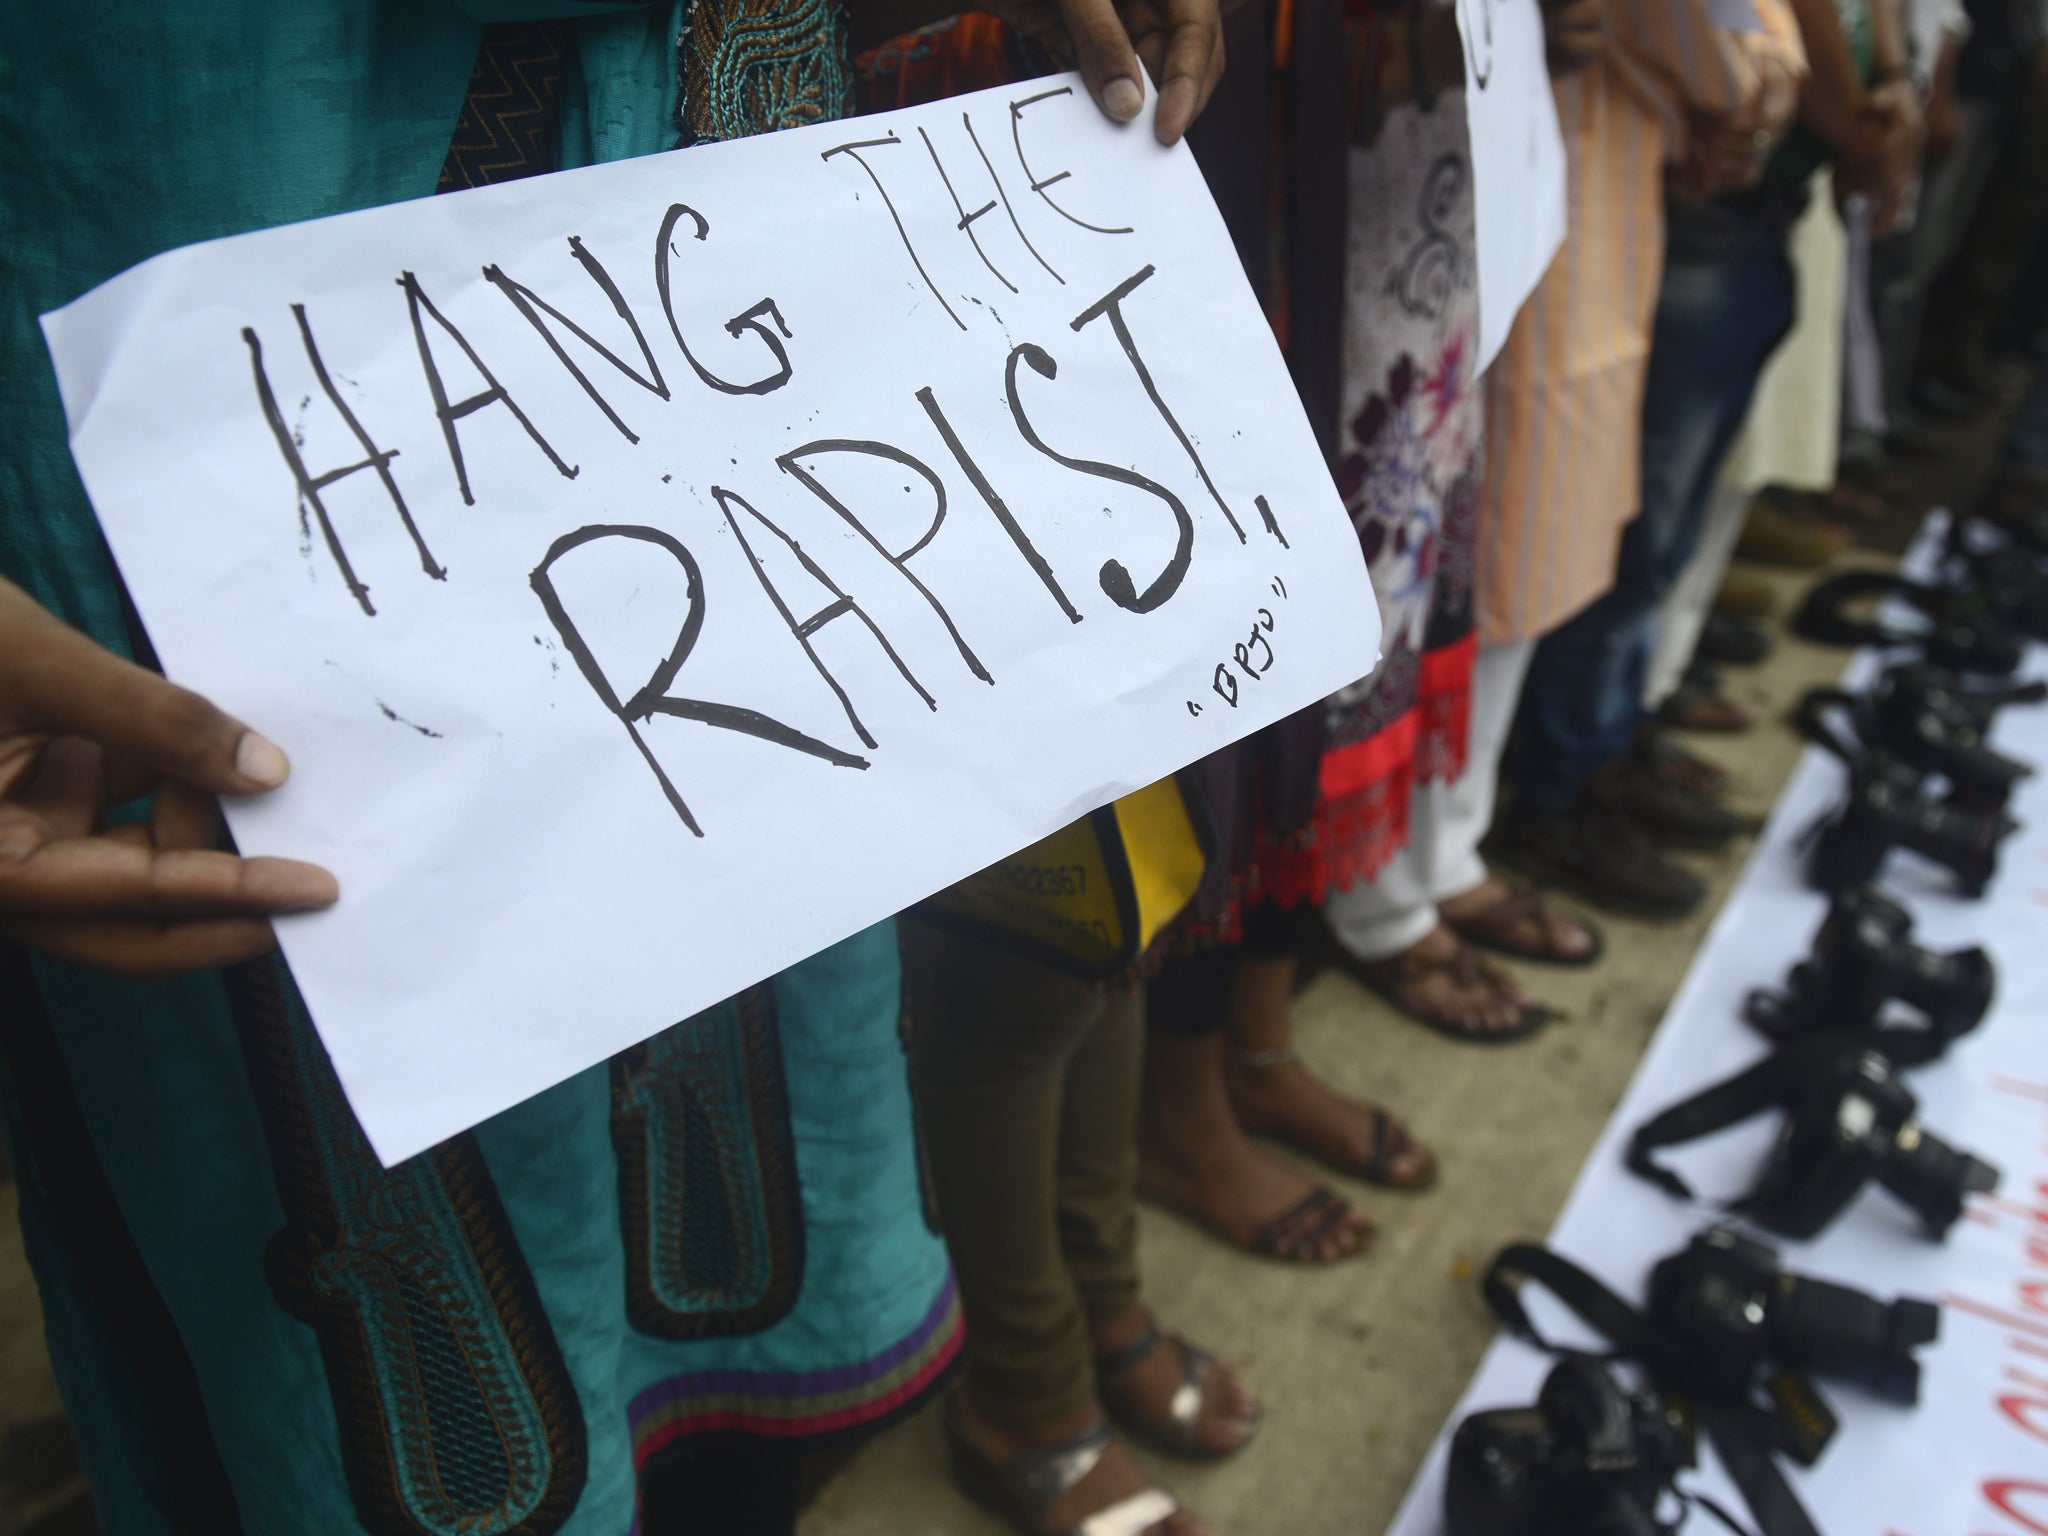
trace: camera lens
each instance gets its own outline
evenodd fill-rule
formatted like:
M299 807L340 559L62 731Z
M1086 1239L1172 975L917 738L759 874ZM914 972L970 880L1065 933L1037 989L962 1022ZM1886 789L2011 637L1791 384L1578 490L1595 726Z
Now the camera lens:
M1914 1120L1899 1127L1892 1149L1878 1168L1879 1181L1920 1216L1930 1236L1942 1238L1961 1215L1968 1195L1996 1190L2000 1175L1996 1168L1924 1131Z

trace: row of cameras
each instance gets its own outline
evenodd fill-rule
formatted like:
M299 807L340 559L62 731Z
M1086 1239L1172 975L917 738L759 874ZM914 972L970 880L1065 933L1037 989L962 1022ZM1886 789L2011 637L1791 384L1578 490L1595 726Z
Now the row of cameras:
M1996 1189L1999 1170L1926 1130L1902 1071L1936 1059L1984 1020L1995 993L1995 966L1981 946L1943 952L1915 944L1910 913L1871 887L1896 850L1908 850L1946 869L1963 895L1981 897L1995 876L2000 848L2020 825L2007 812L2012 792L2034 769L1988 745L2000 710L2048 700L2048 684L2013 682L2030 640L2048 640L2048 507L1990 523L1954 520L1946 537L1944 586L1861 572L1821 582L1793 626L1815 641L1915 648L1919 656L1886 669L1865 695L1817 690L1799 708L1801 727L1849 766L1846 797L1806 838L1806 875L1832 902L1810 950L1781 988L1752 991L1744 1017L1777 1047L1766 1062L1652 1119L1631 1144L1630 1169L1682 1195L1691 1192L1649 1154L1771 1107L1783 1111L1781 1127L1753 1189L1732 1207L1760 1228L1799 1240L1817 1236L1873 1182L1915 1212L1924 1237L1942 1241L1972 1196ZM1645 1536L1672 1531L1694 1504L1676 1482L1694 1464L1698 1419L1717 1405L1752 1414L1771 1451L1814 1459L1834 1426L1806 1440L1758 1403L1760 1385L1781 1410L1797 1399L1782 1390L1813 1375L1854 1383L1899 1406L1918 1402L1921 1349L1939 1337L1940 1309L1926 1300L1879 1298L1781 1269L1775 1250L1730 1226L1715 1226L1653 1269L1641 1336L1625 1354L1642 1367L1642 1385L1626 1385L1604 1357L1564 1352L1532 1406L1483 1411L1464 1419L1453 1436L1444 1501L1450 1536L1525 1536L1563 1532ZM1910 629L1846 617L1849 607L1873 597L1892 599L1920 616ZM1757 1510L1767 1536L1787 1510ZM1512 1271L1512 1248L1495 1265Z

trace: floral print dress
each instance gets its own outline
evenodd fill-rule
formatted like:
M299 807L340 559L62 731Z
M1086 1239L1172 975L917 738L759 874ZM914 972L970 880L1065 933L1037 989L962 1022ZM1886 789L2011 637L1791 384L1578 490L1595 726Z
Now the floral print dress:
M1464 112L1448 97L1428 109L1405 104L1388 111L1372 144L1351 149L1346 293L1343 318L1344 402L1337 479L1369 567L1383 622L1382 660L1372 673L1327 699L1315 834L1303 845L1271 851L1265 872L1269 892L1281 899L1314 899L1373 876L1407 842L1412 791L1418 784L1462 773L1475 642L1472 621L1475 510L1484 468L1484 399L1471 372L1477 344L1477 303L1472 179Z

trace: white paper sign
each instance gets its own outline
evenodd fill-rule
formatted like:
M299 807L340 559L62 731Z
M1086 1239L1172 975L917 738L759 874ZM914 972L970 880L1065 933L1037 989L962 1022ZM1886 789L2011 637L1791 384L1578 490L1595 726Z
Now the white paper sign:
M1457 0L1456 13L1466 57L1466 101L1473 168L1479 299L1479 370L1489 366L1506 340L1516 315L1545 272L1567 233L1567 193L1565 156L1544 48L1543 27L1537 0Z
M1105 121L1071 78L253 234L158 256L46 319L80 469L167 670L277 738L295 759L285 790L229 810L242 851L314 859L337 872L341 905L279 926L286 953L369 1139L387 1162L414 1153L1359 677L1376 663L1377 620L1358 545L1229 239L1189 153Z
M1999 969L1996 1002L1978 1029L1908 1079L1929 1130L2002 1168L2000 1191L1975 1201L1942 1244L1926 1240L1908 1208L1877 1186L1867 1187L1814 1242L1769 1238L1786 1268L1892 1298L1903 1295L1938 1301L1944 1309L1940 1342L1922 1351L1920 1405L1908 1410L1831 1376L1819 1379L1842 1424L1814 1469L1779 1462L1817 1527L1829 1536L2020 1536L2048 1531L2048 1051L2048 953L2041 944L2048 901L2048 776L2024 783L2012 808L2027 828L2003 847L1999 875L1983 901L1964 900L1936 867L1894 853L1880 883L1915 914L1914 943L1944 951L1982 943ZM1757 1062L1766 1048L1741 1015L1750 988L1778 985L1805 954L1827 904L1805 884L1802 833L1841 800L1843 767L1818 749L1807 752L1547 1242L1639 1303L1652 1266L1716 1217L1711 1205L1683 1206L1624 1169L1628 1137L1650 1116ZM1729 1131L1657 1154L1708 1201L1746 1194L1770 1152L1779 1117L1765 1113ZM1532 1403L1552 1362L1532 1348L1507 1337L1494 1344L1445 1432L1476 1409ZM1447 1438L1439 1438L1389 1531L1390 1536L1442 1536ZM2048 762L2048 708L2015 707L2000 716L1993 745L2028 762ZM1538 1327L1552 1339L1596 1342L1549 1294L1531 1286L1523 1294ZM1707 1447L1705 1467L1688 1482L1739 1513L1744 1505ZM2025 675L2048 674L2048 646L2033 646ZM1847 684L1861 689L1876 669L1863 657ZM1685 1529L1719 1529L1699 1515Z

